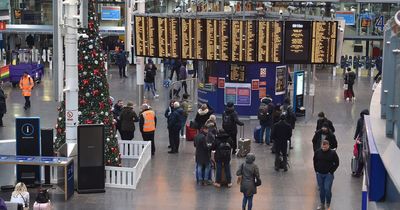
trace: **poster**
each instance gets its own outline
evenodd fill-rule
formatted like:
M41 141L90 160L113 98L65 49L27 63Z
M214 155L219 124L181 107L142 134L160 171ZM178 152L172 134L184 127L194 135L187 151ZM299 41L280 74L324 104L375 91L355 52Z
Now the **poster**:
M260 99L266 97L266 87L260 87L259 90L259 97Z
M260 77L266 77L267 75L267 69L265 68L260 68Z
M104 20L120 20L121 18L121 10L119 6L102 6L101 9L101 19Z
M214 85L217 85L218 81L218 78L217 77L209 76L208 81L210 83Z
M218 88L224 88L225 86L225 78L218 78Z
M275 95L282 95L286 93L286 77L287 73L286 66L280 66L276 67L276 73L275 90Z
M265 87L267 84L267 82L265 81L260 81L259 84L259 86L261 86Z
M225 83L225 105L229 102L231 102L239 106L250 106L251 104L251 84L249 83Z
M253 79L252 82L252 90L259 90L260 83L259 79Z

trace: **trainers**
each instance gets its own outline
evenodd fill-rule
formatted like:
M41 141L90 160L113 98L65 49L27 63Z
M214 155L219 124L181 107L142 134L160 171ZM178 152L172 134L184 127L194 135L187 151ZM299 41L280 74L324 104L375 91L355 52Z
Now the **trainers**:
M355 101L357 99L354 97L353 96L352 101Z
M158 98L160 96L156 94L155 96L154 94L154 98Z
M227 187L228 185L228 188L232 187L233 184L232 183L228 183Z
M184 135L180 136L181 138L185 139L186 137L187 136Z
M347 102L350 100L348 96L346 99Z
M222 186L218 183L214 183L214 186L218 188L220 188Z
M325 208L324 204L320 204L317 208L317 210L325 210Z
M205 181L205 184L208 185L212 185L213 183L213 181L212 180L209 180Z
M329 210L330 206L330 203L327 203L326 205L326 209Z

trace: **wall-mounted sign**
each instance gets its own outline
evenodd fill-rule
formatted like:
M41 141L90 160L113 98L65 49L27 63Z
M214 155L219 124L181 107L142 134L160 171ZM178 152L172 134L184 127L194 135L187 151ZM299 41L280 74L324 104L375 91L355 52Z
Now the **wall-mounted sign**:
M121 8L118 6L102 6L101 9L101 19L104 20L120 20L121 18Z
M218 81L218 78L217 77L209 76L208 81L208 83L215 85L217 85Z
M266 77L267 75L267 69L265 68L260 68L260 77Z
M239 106L250 106L251 104L251 84L249 83L225 83L225 105L229 102L231 102Z
M336 14L336 18L339 19L343 19L345 21L345 25L355 25L355 13L351 11L338 11L334 14Z
M286 93L286 79L287 71L286 66L280 66L276 67L276 74L275 91L275 95L282 95Z
M259 90L259 97L260 99L266 97L266 87L260 87Z
M261 86L265 87L267 84L267 82L265 81L260 81L259 84L260 88Z
M251 89L254 90L259 90L260 83L259 79L254 79L253 78L252 83Z
M218 88L224 88L225 86L225 78L218 78Z
M10 20L10 0L0 0L0 20Z

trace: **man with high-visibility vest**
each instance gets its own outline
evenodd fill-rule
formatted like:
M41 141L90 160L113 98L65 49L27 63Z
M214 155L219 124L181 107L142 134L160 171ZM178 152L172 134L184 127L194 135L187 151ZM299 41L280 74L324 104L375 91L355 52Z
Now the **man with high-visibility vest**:
M139 124L141 133L142 133L142 137L144 141L151 141L151 152L153 156L155 152L155 150L154 136L156 128L157 120L155 113L148 104L143 104L141 108L142 110L140 114Z
M31 78L27 72L24 72L24 73L20 80L19 85L19 86L22 91L22 95L23 95L25 99L25 103L24 108L25 110L31 107L30 99L31 93L31 91L34 86L34 82L32 78Z

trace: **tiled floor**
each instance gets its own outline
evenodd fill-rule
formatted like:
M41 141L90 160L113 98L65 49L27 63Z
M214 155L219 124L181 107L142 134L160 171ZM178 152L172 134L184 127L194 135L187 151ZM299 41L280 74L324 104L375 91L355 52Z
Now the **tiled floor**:
M316 183L312 163L313 152L311 142L316 124L316 114L320 111L324 111L333 122L336 129L336 135L339 143L338 152L341 164L335 175L333 191L332 209L343 210L351 210L360 209L361 201L361 180L351 177L350 162L352 154L353 142L352 137L354 133L356 122L362 109L368 108L371 95L371 80L366 77L360 78L355 85L357 99L355 103L346 103L343 99L342 80L340 76L334 77L327 71L317 72L316 90L314 101L314 114L307 122L303 119L299 119L293 138L294 150L291 151L290 162L290 168L288 172L274 172L273 167L274 157L270 152L270 146L253 144L252 149L256 156L256 162L259 166L263 183L254 199L254 209L275 210L286 209L291 210L297 209L308 210L315 209L318 199ZM150 99L151 104L157 112L159 125L156 134L156 154L146 167L136 190L106 189L106 193L100 194L75 194L68 202L64 202L61 196L55 193L52 198L55 208L68 210L77 209L95 209L99 210L120 209L214 209L218 210L229 209L240 209L242 196L239 191L239 186L235 184L231 189L217 189L211 186L206 187L196 186L194 176L194 150L193 143L182 141L179 155L173 155L167 154L166 122L163 113L167 103L165 90L161 85L162 78L157 78L160 99ZM41 128L50 128L55 126L58 102L54 102L51 74L47 73L44 81L34 89L32 99L32 109L24 112L23 105L23 98L19 90L13 88L9 85L4 88L9 97L7 101L8 111L4 119L6 127L0 129L0 139L10 139L15 138L14 118L18 116L41 116ZM115 99L136 100L136 79L131 70L127 79L120 79L116 77L117 69L111 69L110 92ZM246 136L251 137L253 129L259 122L253 120L248 120ZM232 158L232 173L236 172L237 167L244 159ZM0 192L0 196L9 199L10 192ZM141 138L137 130L135 135L137 139Z

